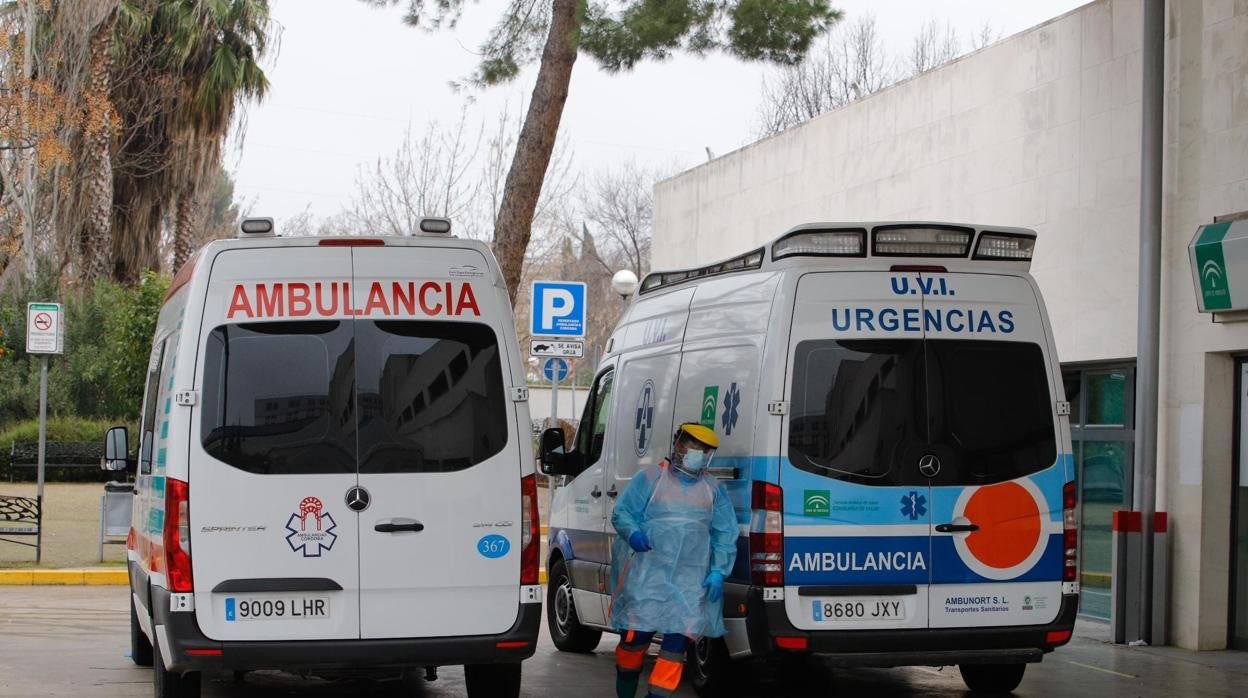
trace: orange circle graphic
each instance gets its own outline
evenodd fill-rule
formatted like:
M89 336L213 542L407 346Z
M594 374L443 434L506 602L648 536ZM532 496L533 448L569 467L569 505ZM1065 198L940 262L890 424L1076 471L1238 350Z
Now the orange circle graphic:
M972 495L966 505L963 516L980 528L965 539L966 547L974 557L986 565L999 569L1011 568L1025 561L1038 544L1042 530L1042 518L1036 500L1024 487L1012 482L1006 482L981 488Z

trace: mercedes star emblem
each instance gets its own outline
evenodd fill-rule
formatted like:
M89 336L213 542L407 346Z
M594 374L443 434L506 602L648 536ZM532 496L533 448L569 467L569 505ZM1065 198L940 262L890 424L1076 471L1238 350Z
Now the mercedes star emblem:
M922 475L928 478L934 478L939 474L941 467L941 462L935 455L927 454L920 458L918 466Z
M369 506L371 499L369 492L362 487L356 486L347 491L345 502L348 508L355 512L360 512L364 510Z

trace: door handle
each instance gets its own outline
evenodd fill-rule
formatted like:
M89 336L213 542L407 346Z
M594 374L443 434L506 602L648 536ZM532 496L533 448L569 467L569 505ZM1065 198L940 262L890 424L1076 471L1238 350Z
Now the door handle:
M606 493L610 498L614 498L618 496L618 492L615 484L611 484L613 485L608 489Z
M595 498L599 498L602 496L602 492L596 484L592 490L591 489L590 495Z
M417 522L408 522L402 523L385 522L374 525L377 532L391 533L398 532L419 532L424 530L424 524Z
M958 524L947 523L943 524L935 525L935 531L942 533L965 532L973 532L979 530L979 526L975 524Z

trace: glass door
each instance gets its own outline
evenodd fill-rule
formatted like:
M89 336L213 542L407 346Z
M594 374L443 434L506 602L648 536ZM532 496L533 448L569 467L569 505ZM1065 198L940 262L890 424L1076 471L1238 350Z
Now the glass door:
M1236 383L1237 388L1236 411L1237 428L1233 482L1232 521L1232 554L1231 605L1230 644L1234 649L1248 650L1248 412L1245 408L1248 391L1248 360L1240 359L1237 366Z
M1115 510L1130 509L1132 505L1133 467L1134 368L1128 365L1112 366L1067 367L1064 371L1066 396L1071 406L1070 420L1073 451L1080 491L1080 567L1081 587L1080 614L1108 620L1110 611L1112 515Z

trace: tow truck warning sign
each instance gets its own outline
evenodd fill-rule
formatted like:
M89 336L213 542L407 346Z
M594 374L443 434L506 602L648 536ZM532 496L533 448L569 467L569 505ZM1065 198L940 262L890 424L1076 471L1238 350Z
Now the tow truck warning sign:
M286 282L243 284L235 284L226 315L227 319L244 319L290 317L333 317L343 315L391 317L481 315L472 284L449 281L413 281L384 283L375 281L371 283L363 308L353 307L351 281L326 282Z

